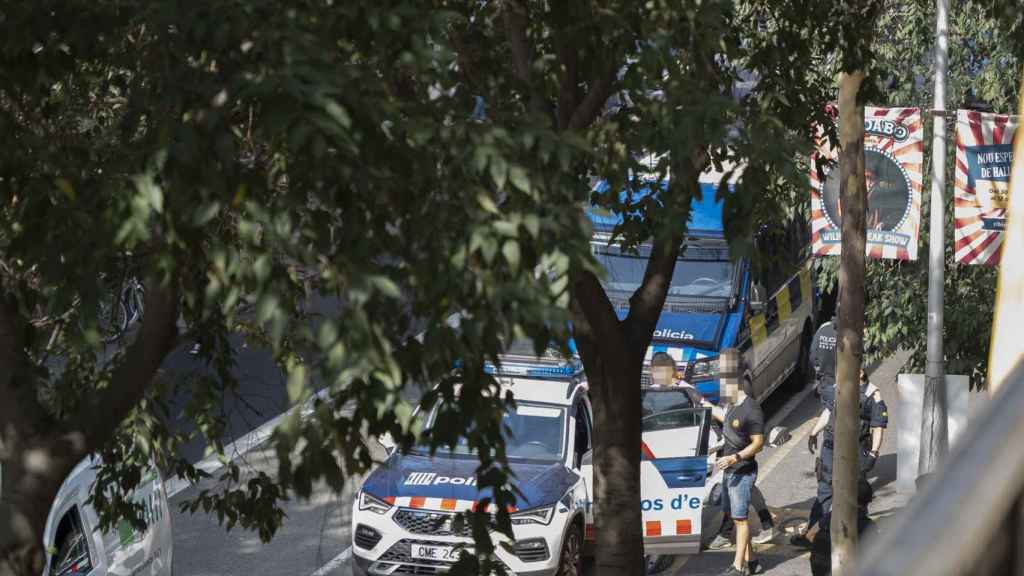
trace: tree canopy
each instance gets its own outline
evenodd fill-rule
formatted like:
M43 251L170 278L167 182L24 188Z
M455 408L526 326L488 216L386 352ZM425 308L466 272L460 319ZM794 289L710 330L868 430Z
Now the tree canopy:
M136 511L127 496L151 462L192 481L203 477L177 451L195 438L222 452L223 397L236 389L234 334L269 350L288 377L289 400L298 405L325 387L310 419L294 413L273 437L281 462L277 476L250 476L230 462L218 487L187 504L270 538L284 519L278 502L289 494L307 495L321 478L334 488L373 465L364 438L389 432L406 448L418 439L402 391L421 388L426 404L444 400L443 418L428 440L438 446L464 433L481 458L480 486L495 486L499 504L511 499L498 418L506 403L482 368L516 338L565 345L571 320L596 394L598 478L627 470L603 459L601 442L628 442L633 436L614 437L615 398L636 396L641 361L664 300L666 275L683 247L683 226L699 173L709 166L736 171L734 191L721 190L734 255L749 255L752 234L807 204L806 170L799 158L810 150L813 126L825 125L836 73L867 57L853 47L862 8L805 0L725 2L351 1L157 3L105 0L43 1L0 8L0 128L9 141L0 157L0 508L0 575L41 573L40 539L51 500L69 470L89 453L103 455L95 497L107 521ZM599 284L601 272L590 254L589 204L625 215L614 240L627 248L651 242L655 255L625 321L618 318ZM104 339L121 285L130 277L145 285L144 317L117 339ZM186 380L161 368L169 352L192 344L211 373ZM618 194L645 185L639 174L670 182L664 195ZM170 411L169 396L188 396L185 409ZM640 512L628 477L617 484ZM595 178L609 182L606 195L591 190ZM326 313L308 305L317 298L331 302ZM639 411L623 420L637 435ZM638 544L639 523L622 528ZM456 381L462 384L461 402L453 402ZM627 449L638 460L638 441Z

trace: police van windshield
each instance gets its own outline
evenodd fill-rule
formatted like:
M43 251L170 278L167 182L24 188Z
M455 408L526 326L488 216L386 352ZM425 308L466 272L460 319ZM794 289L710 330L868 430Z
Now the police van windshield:
M564 407L523 402L517 402L516 407L506 411L501 422L506 444L506 453L509 459L559 461L563 458L566 426L566 411ZM464 436L460 436L454 448L444 446L438 447L438 454L455 455L476 455ZM426 425L428 429L434 426L437 415L436 408L431 413ZM429 446L424 443L416 447L415 452L422 454L429 454Z
M679 259L676 263L668 293L668 298L729 298L733 292L733 279L734 265L730 260ZM642 250L637 254L622 253L616 248L603 246L595 249L595 256L608 273L604 283L606 290L633 294L642 283L650 251Z

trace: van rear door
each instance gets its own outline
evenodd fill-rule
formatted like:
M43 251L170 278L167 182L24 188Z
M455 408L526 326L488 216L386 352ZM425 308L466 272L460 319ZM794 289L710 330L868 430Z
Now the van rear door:
M700 552L702 511L707 493L710 410L693 406L688 399L676 404L652 401L652 394L686 394L680 389L648 389L643 392L645 412L642 422L641 502L645 551L650 554L669 555L695 554ZM660 405L667 409L657 410Z

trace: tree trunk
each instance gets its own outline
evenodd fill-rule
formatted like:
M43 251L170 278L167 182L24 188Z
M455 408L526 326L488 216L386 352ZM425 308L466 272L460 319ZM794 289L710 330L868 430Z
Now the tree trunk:
M642 518L640 506L640 396L638 389L640 366L630 366L626 347L612 345L622 341L620 334L595 338L589 334L576 338L583 357L589 359L587 372L594 412L594 461L594 499L595 531L599 545L595 548L598 574L643 574L643 551Z
M631 371L628 346L623 327L597 278L588 272L579 271L573 281L573 332L587 375L594 415L594 470L593 507L595 526L597 572L603 575L622 575L643 574L643 545L641 528L640 489L640 399L638 391L640 366Z
M864 106L856 100L865 74L861 71L841 74L839 91L840 131L840 196L842 219L842 246L840 276L840 310L838 343L835 436L833 463L833 499L831 524L832 574L846 574L854 568L854 554L857 543L857 489L859 458L858 440L859 418L859 372L861 365L864 316L864 287L866 236L866 186L864 172Z
M48 515L61 486L74 467L85 457L98 450L114 436L118 427L144 396L165 356L173 347L177 335L178 293L175 285L167 286L154 278L148 278L145 305L146 315L122 362L114 371L111 386L84 400L77 413L63 422L56 422L40 403L36 391L36 383L26 351L31 346L26 337L26 324L12 295L0 294L0 576L39 576L45 568L44 532Z

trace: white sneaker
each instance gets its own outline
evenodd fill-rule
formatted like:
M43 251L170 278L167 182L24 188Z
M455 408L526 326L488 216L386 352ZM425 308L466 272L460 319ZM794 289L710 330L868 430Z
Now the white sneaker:
M708 550L722 550L734 546L730 539L723 536L719 533L708 546Z
M760 533L755 536L751 539L752 543L757 544L765 544L773 540L774 536L774 531L772 527L761 529Z

